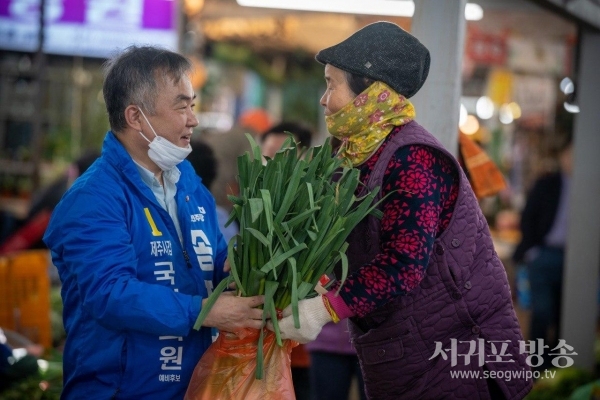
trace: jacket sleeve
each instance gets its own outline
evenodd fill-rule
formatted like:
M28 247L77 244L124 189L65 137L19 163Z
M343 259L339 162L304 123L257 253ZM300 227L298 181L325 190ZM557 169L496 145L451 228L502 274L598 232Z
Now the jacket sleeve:
M45 240L52 252L63 282L63 291L74 292L68 298L81 304L65 304L65 307L81 307L82 312L108 329L143 332L150 334L186 336L190 331L200 310L200 297L176 292L170 288L140 281L137 276L139 263L133 243L134 232L129 232L127 221L134 217L128 213L125 199L115 196L98 201L100 194L92 191L79 190L68 194L54 212Z
M334 309L340 318L355 316L362 317L400 295L405 295L418 286L424 277L436 236L444 230L450 220L458 189L458 171L451 161L443 154L427 146L406 146L400 148L392 158L383 179L382 195L385 199L381 206L383 216L380 226L379 253L369 262L348 277L338 296L333 296L334 289L326 295Z

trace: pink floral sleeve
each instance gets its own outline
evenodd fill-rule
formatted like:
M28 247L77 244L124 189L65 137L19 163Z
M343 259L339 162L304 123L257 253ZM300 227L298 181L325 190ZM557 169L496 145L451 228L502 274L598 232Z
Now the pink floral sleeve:
M349 310L344 310L341 314L362 317L397 296L407 294L419 284L424 276L435 238L444 231L450 220L458 191L458 173L452 162L447 156L435 149L419 145L399 148L392 158L384 175L382 191L384 196L393 191L385 201L382 208L384 214L381 222L380 243L380 253L370 262L348 277L340 293L341 298ZM361 167L361 181L366 181L385 144ZM338 311L339 303L335 301L334 308Z

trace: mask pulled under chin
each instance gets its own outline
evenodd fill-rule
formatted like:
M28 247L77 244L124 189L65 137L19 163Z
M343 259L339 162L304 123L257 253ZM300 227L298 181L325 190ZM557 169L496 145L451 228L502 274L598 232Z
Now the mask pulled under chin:
M162 171L167 171L173 168L184 160L192 151L192 148L189 143L187 147L179 147L162 137L156 136L149 144L148 156Z
M184 147L179 147L163 137L157 135L153 127L148 120L140 107L141 113L153 132L155 136L152 141L148 140L144 134L140 131L140 135L149 142L148 156L162 171L166 171L170 170L180 163L191 153L192 149L191 145Z

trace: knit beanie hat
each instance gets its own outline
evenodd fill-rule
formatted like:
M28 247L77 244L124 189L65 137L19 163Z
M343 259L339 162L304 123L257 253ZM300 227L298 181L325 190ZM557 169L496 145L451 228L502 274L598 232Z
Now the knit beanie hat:
M408 98L417 93L424 83L428 75L430 63L430 55L428 49L416 38L395 24L390 22L381 21L370 24L359 30L343 41L331 47L321 50L316 56L316 60L323 64L330 64L345 71L386 83L398 93Z

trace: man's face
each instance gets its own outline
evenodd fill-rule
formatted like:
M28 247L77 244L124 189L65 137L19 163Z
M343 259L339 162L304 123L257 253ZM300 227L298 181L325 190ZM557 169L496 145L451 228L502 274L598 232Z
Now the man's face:
M350 102L356 97L348 85L344 71L326 63L325 70L325 79L327 84L327 88L320 101L320 104L325 108L324 113L327 116L334 114Z
M163 137L179 147L186 147L190 144L193 128L199 124L193 109L195 104L195 95L189 77L185 76L181 78L179 82L175 83L169 76L157 78L157 96L155 100L155 112L152 116L145 110L143 110L145 114L157 135ZM154 133L143 118L141 120L144 135L151 141L154 139ZM147 142L144 142L147 147Z

